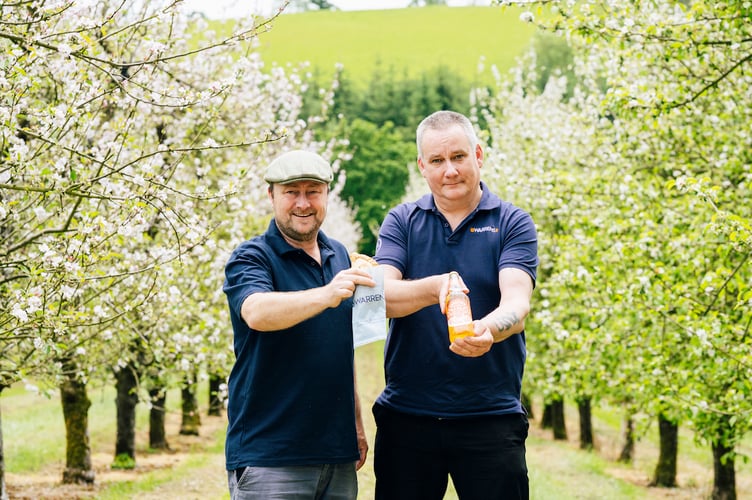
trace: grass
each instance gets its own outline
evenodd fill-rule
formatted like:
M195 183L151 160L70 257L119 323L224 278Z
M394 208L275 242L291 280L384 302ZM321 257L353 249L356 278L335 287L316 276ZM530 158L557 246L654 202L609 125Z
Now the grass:
M6 464L6 471L12 473L24 473L40 471L51 465L64 463L65 453L65 429L61 405L57 394L50 398L24 390L22 386L18 385L4 391L0 397L2 408L2 426ZM102 453L111 449L114 460L115 426L116 411L114 386L95 389L89 389L88 396L92 403L89 413L89 433L93 451ZM141 403L137 408L137 426L142 429L148 426L148 409ZM179 400L179 391L172 391L168 397L174 413ZM146 446L142 444L138 451L147 451Z
M516 59L529 45L535 27L519 20L520 9L513 7L456 7L436 6L428 8L394 9L367 11L315 11L282 15L275 20L268 32L259 35L259 52L267 63L296 66L308 62L313 71L325 76L333 74L337 64L342 64L346 75L357 85L365 85L377 73L394 71L396 76L414 77L443 65L472 83L491 83L490 65L496 65L503 74L512 67ZM215 22L218 33L226 33L230 23ZM478 64L484 59L486 71L478 75Z
M65 455L64 443L58 437L65 434L62 410L59 411L60 419L49 418L56 408L60 408L59 399L50 399L31 393L25 393L19 385L3 391L0 401L2 408L2 427L6 472L38 472L46 463L45 457ZM34 442L34 446L27 445Z
M61 407L57 397L46 398L27 392L17 386L3 392L0 398L8 484L13 498L92 498L103 499L136 498L142 499L177 498L227 499L223 446L224 442L225 417L202 417L203 424L200 438L176 436L179 425L179 392L171 391L168 395L168 440L173 447L172 453L147 449L148 411L143 404L138 406L137 467L132 471L114 471L108 468L114 456L115 426L115 389L105 388L89 391L92 404L89 415L91 444L97 484L96 488L71 490L59 484L65 462L65 442ZM531 422L531 433L527 443L532 499L667 499L686 499L707 497L712 486L712 466L709 448L696 446L688 429L680 430L679 489L646 488L657 458L657 433L653 427L636 444L634 464L621 464L616 462L621 441L621 415L618 409L605 406L594 406L596 452L578 450L577 412L575 404L565 404L569 436L568 441L553 441L549 431L541 430L537 421ZM356 352L359 389L369 443L372 448L375 428L370 408L383 387L383 341L361 347ZM752 466L738 459L736 466L738 498L752 494ZM359 473L360 499L373 498L374 481L371 452L365 465ZM201 387L199 397L202 408L206 408L206 391ZM457 496L451 486L445 499L456 500ZM534 400L534 410L539 418L540 402ZM749 441L745 441L742 451L749 452Z
M138 480L118 482L113 483L95 497L100 500L119 500L123 498L143 498L150 496L165 498L172 497L171 492L176 492L175 498L185 497L179 493L186 490L184 486L179 490L175 491L174 484L184 485L195 481L209 481L215 485L215 496L202 498L223 498L225 494L225 478L220 474L205 476L198 476L195 471L204 469L207 463L216 462L217 451L194 452L183 462L172 468L156 470L139 476ZM196 491L193 487L189 489Z
M533 436L527 441L528 453L528 464L532 499L545 499L554 498L561 500L590 498L595 499L608 498L635 499L644 497L644 489L625 481L608 475L606 471L610 464L597 454L575 452L568 446L562 443L553 443L539 436Z

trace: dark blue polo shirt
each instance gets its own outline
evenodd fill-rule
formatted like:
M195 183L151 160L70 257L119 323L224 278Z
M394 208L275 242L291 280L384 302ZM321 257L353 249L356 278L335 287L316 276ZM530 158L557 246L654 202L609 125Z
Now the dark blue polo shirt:
M536 228L529 214L491 193L485 183L480 183L483 191L479 205L454 231L436 207L432 195L425 195L416 202L404 203L391 210L381 226L376 255L377 262L397 267L407 281L457 270L470 290L469 295L474 319L480 319L498 307L500 300L498 273L504 267L515 267L528 273L535 283L538 260ZM377 400L380 404L405 413L448 418L523 412L520 400L522 378L526 354L524 332L494 345L489 353L477 358L465 358L450 352L446 318L434 304L406 317L391 319L385 350L386 387Z
M273 219L265 234L242 243L231 255L225 269L226 278L223 289L227 296L234 335L234 350L236 361L229 379L228 427L226 441L226 468L232 470L246 466L280 466L347 463L359 458L355 425L353 371L352 300L345 300L336 308L331 308L286 330L273 332L261 332L250 329L240 316L242 303L252 292L297 291L323 286L331 281L336 273L350 266L349 254L342 244L319 233L318 240L321 252L321 266L303 251L286 243ZM290 309L297 307L291 300Z

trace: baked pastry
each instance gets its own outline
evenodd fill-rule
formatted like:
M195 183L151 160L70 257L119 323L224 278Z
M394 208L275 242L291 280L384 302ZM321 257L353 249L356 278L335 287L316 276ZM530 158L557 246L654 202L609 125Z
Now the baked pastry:
M367 255L356 252L350 252L350 257L352 264L353 268L366 270L369 268L374 267L378 265L377 261L371 257Z

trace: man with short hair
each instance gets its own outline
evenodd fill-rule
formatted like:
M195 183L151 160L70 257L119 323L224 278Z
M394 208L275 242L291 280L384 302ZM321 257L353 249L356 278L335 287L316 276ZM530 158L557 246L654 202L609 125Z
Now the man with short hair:
M298 150L283 154L270 163L265 174L274 217L264 234L244 242L235 249L226 265L223 291L227 296L234 335L235 364L229 379L228 427L226 441L226 465L230 492L232 500L262 500L299 498L329 500L354 500L357 496L357 469L363 465L368 450L355 383L352 320L352 296L357 285L376 286L368 272L351 268L349 253L341 243L326 236L320 229L326 215L329 187L334 175L328 162L315 153Z
M524 322L529 310L538 261L536 229L529 214L494 195L480 177L484 154L470 120L453 111L439 111L425 118L417 128L418 166L431 192L414 202L404 203L390 210L381 227L375 256L384 273L387 316L392 318L385 348L386 385L373 407L377 428L374 450L377 500L438 500L444 497L450 475L461 500L524 499L529 495L525 448L529 422L521 402L521 384L526 354ZM445 306L450 271L458 271L470 296L475 334L449 342Z

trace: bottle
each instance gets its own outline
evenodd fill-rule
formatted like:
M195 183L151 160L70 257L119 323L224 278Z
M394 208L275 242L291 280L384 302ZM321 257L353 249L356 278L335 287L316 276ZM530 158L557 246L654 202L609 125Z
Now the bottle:
M474 335L474 331L470 301L461 284L459 275L455 270L449 273L449 288L446 300L446 313L448 325L450 343L454 342L457 338Z

